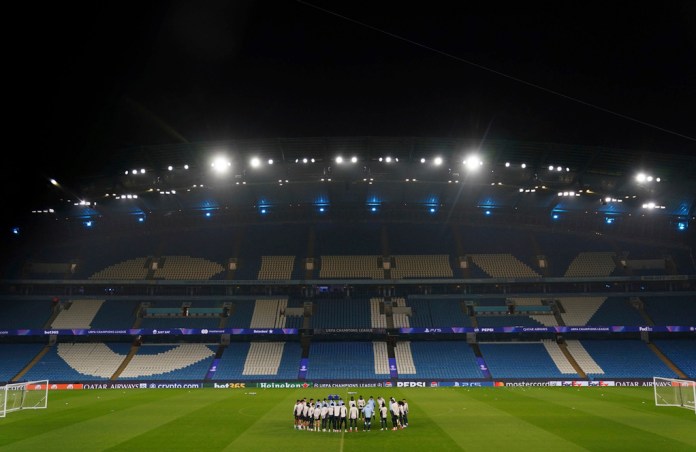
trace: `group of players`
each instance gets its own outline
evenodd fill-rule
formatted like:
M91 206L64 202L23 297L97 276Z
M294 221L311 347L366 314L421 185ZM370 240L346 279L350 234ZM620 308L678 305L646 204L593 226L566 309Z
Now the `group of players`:
M294 421L294 428L300 430L331 432L357 432L361 422L363 431L371 431L372 422L379 420L380 430L389 430L387 418L391 417L391 430L396 430L408 427L408 416L409 408L406 399L397 400L392 397L388 401L381 397L375 399L371 396L366 401L361 394L356 401L352 395L347 405L339 396L330 395L327 400L297 399L293 409Z

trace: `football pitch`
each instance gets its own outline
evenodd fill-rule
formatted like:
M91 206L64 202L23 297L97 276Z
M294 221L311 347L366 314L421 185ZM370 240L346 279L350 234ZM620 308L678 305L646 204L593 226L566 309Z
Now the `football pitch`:
M12 412L0 420L0 451L272 451L277 452L306 451L577 451L696 451L696 415L693 410L654 406L652 387L574 387L380 388L293 389L165 389L50 391L47 409ZM297 398L326 398L331 394L338 394L347 402L351 396L406 398L410 407L409 428L380 431L379 421L373 423L371 432L355 432L336 433L294 430L293 425L293 407Z

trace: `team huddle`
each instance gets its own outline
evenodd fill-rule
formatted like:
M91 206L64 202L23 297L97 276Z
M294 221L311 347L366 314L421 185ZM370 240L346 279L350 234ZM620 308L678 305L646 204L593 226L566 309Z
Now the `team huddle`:
M379 422L380 430L389 430L388 419L391 416L391 429L396 430L408 427L408 404L406 399L398 400L392 397L388 402L380 396L375 400L371 395L367 401L361 395L356 401L352 395L347 406L339 396L330 395L327 400L301 399L296 401L293 411L294 417L294 428L300 430L331 432L357 432L361 422L363 431L371 431L372 422Z

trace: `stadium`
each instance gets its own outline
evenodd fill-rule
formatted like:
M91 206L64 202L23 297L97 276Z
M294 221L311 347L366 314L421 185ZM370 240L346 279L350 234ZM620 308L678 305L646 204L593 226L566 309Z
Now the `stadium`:
M320 450L480 451L695 450L696 394L696 138L694 119L692 2L670 2L649 10L617 4L446 3L270 2L212 0L203 4L179 1L129 5L123 3L14 5L6 96L9 115L0 239L0 451L269 451Z
M161 388L228 390L247 395L287 388L310 394L389 394L394 391L480 390L541 386L602 391L618 386L640 387L649 406L680 404L694 413L693 386L672 386L696 378L695 267L693 257L693 157L657 156L637 171L623 151L516 142L491 142L475 153L467 140L361 137L210 143L156 148L165 159L150 167L127 168L107 177L91 178L74 202L57 187L53 208L35 210L15 227L4 268L1 329L2 379L8 388L28 382L47 382L48 412L66 393ZM7 423L23 408L9 390L5 395ZM654 377L665 378L666 394L652 392ZM601 152L602 166L592 166Z

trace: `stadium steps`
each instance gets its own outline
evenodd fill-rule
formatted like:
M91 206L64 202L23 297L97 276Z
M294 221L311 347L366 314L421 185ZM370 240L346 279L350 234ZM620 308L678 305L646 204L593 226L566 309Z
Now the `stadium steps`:
M244 363L242 374L243 376L252 375L277 375L281 363L284 347L284 342L251 342Z
M91 324L105 300L92 299L88 300L76 300L71 303L69 309L63 310L60 313L51 324L51 329L87 329L91 328Z
M382 341L372 341L373 348L374 360L374 373L378 375L390 375L389 364L389 356L387 343Z
M537 239L534 233L529 232L527 238L532 247L537 258L537 263L542 256L546 262L546 266L540 269L541 273L543 277L549 277L550 273L548 259L547 257L541 248Z
M682 379L689 379L689 377L670 360L656 345L652 343L648 343L648 348L652 350L655 354L659 358L674 372Z
M386 318L385 314L380 314L380 308L381 298L374 297L370 299L371 323L371 328L386 328Z
M57 307L56 305L51 315L46 322L43 327L45 329L50 329L52 324L55 320L60 314L62 310Z
M561 313L556 305L553 310L553 315L556 320L557 324L560 326L566 326L566 325Z
M600 374L604 374L604 370L599 365L592 357L583 346L579 340L566 340L564 344L568 353L572 356L574 362L582 369L583 373Z
M558 347L561 351L567 360L579 376L584 379L588 377L568 349L566 344L563 340L562 342L558 343Z
M32 360L11 379L11 382L16 382L20 380L35 364L41 360L46 353L48 353L51 347L50 345L46 345L46 346L42 348Z
M417 373L413 355L411 348L411 341L399 341L395 346L394 351L399 374L408 374L412 375Z
M136 354L139 348L139 345L134 344L130 349L128 354L110 378L113 381L117 380Z
M556 341L549 339L543 339L541 341L549 355L561 373L570 375L575 374L581 375L577 368L568 358L562 347Z
M653 320L645 310L644 308L644 304L639 297L631 297L631 305L637 310L641 317L645 320L646 324L650 326L654 326L655 324Z

